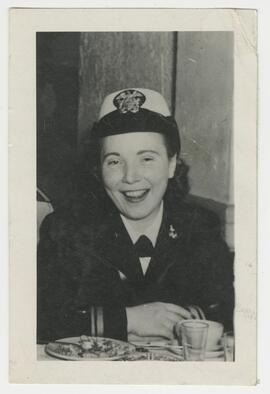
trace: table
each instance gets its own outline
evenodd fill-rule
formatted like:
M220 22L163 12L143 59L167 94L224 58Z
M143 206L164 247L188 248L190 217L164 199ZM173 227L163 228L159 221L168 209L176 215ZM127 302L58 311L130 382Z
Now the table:
M174 358L174 354L171 352L162 348L158 349L157 348L149 351L150 355L146 356L146 354L143 359L143 360L145 360L153 361L153 354L162 355L162 357L169 358L169 359L164 361L172 361L174 360L170 360L170 357ZM37 347L37 361L58 361L67 362L64 360L58 359L53 357L49 355L45 352L45 345L42 345L38 344ZM224 358L222 355L218 357L211 357L206 359L205 361L213 361L224 362ZM126 359L122 361L136 361L136 359L132 360ZM179 361L185 361L180 357L179 357ZM138 358L137 360L142 360L142 359L143 358ZM154 361L156 361L155 359L154 357Z

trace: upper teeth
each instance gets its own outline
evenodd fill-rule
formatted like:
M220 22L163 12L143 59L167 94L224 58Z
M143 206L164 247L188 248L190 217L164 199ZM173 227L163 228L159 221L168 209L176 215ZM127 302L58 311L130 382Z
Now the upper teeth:
M138 197L143 195L145 191L143 190L139 190L141 191L128 191L124 192L125 195L129 197Z

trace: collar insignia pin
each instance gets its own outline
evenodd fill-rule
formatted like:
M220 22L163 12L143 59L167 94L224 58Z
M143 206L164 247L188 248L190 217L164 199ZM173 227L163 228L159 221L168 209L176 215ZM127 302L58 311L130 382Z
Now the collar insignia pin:
M169 232L169 238L170 236L173 240L174 239L178 237L178 235L176 231L172 225L170 225Z

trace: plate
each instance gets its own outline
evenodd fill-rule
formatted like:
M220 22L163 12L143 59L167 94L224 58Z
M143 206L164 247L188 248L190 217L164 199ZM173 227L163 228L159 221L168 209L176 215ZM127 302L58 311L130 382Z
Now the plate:
M127 354L135 352L136 348L134 345L123 341L107 338L99 337L92 337L83 335L80 337L76 337L66 338L48 343L45 348L46 353L54 357L65 360L74 361L105 361L120 360Z
M157 361L183 361L183 357L178 356L171 354L164 354L154 353L155 352L151 353L150 360Z
M135 345L138 346L153 348L154 347L162 347L173 346L177 345L177 343L176 341L168 340L155 340L157 341L150 340L152 341L136 340L138 341L131 340L130 342Z
M222 348L218 348L214 350L206 350L205 357L205 359L211 361L215 361L212 359L220 359L222 357L224 362L224 349Z
M177 346L175 341L150 341L146 342L140 341L132 341L133 344L137 346L137 350L139 348L144 348L149 350L150 351L154 352L158 350L167 350L181 357L183 356L183 347L181 346ZM207 349L205 355L205 361L214 361L218 360L219 361L223 360L224 362L224 351L223 347L219 346L216 347L212 349Z
M125 361L145 361L143 360L152 361L183 361L183 357L177 356L172 354L166 353L165 354L153 352L146 352L144 353L140 352L136 352L131 354L124 358Z

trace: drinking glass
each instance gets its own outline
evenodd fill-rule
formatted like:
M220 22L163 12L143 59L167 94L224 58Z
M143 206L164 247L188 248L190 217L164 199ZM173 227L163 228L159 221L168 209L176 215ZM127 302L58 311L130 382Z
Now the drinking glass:
M205 357L206 343L207 339L208 327L208 323L204 322L200 320L186 320L179 323L176 328L177 335L179 340L181 334L181 342L182 340L184 359L187 361L203 361Z
M223 336L224 353L224 357L225 361L229 361L230 362L235 360L235 346L234 333L231 331L227 332L225 332Z

